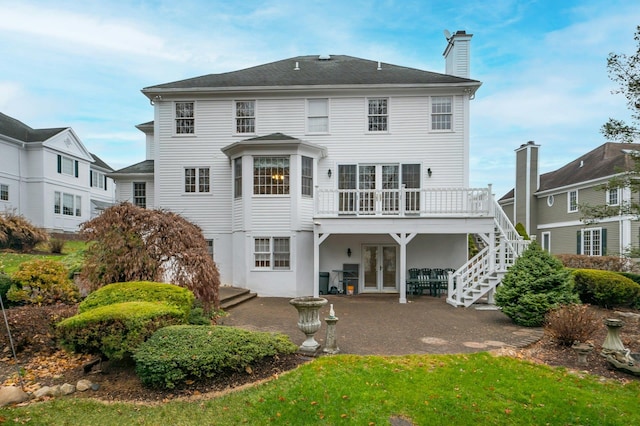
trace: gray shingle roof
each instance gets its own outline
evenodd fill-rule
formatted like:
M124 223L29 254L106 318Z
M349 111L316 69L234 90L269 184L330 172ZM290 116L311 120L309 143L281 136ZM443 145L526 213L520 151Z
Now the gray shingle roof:
M636 151L640 152L640 144L632 143L621 143L607 142L558 169L557 170L540 175L540 185L538 192L571 185L603 178L619 173L624 170L630 170L633 166L633 160L632 156L626 154L630 151ZM502 196L500 200L505 200L514 197L514 189L511 190Z
M112 173L107 174L110 176L121 174L150 174L154 173L154 160L145 160L135 164L118 170Z
M211 74L179 81L147 87L142 92L166 89L197 89L243 87L307 86L340 85L369 85L438 84L455 84L468 83L479 86L479 81L385 63L381 63L378 71L378 62L344 55L331 55L329 60L320 59L317 55L295 57L236 71L218 74ZM297 64L299 69L295 70Z
M113 170L110 166L97 156L95 154L91 153L91 155L94 161L94 165L108 171L113 171Z
M16 139L23 142L42 142L67 129L65 128L34 129L17 120L2 113L0 113L0 134Z

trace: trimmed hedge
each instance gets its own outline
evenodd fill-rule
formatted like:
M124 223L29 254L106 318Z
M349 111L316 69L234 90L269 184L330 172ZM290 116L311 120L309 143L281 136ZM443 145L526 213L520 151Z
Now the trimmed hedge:
M185 323L185 312L174 306L159 302L124 302L96 308L66 319L57 324L57 330L62 346L67 350L83 353L101 354L110 359L117 360L127 358L147 339L158 329L166 326Z
M137 301L152 302L162 302L176 307L184 312L185 319L189 317L195 298L192 292L188 289L171 284L145 281L115 283L102 287L89 295L80 304L78 308L79 312L83 313L96 308L118 303Z
M160 329L149 339L138 348L133 357L136 363L136 372L145 386L173 388L189 379L210 378L233 371L242 371L248 366L263 358L283 354L295 353L298 347L285 335L277 333L255 332L231 327L219 326L178 325Z
M618 307L636 306L640 301L640 285L628 278L618 273L614 272L589 269L577 269L573 271L575 286L582 301L607 308Z

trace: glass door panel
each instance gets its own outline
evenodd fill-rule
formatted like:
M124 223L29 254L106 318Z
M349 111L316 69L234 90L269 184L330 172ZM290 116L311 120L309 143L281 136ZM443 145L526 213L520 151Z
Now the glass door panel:
M382 286L384 290L396 289L397 285L396 264L397 258L397 251L395 246L382 246L382 266L381 270Z
M382 204L381 208L383 214L396 214L399 210L399 169L398 165L381 165L382 173L381 171Z
M376 165L365 165L359 167L359 187L360 191L359 214L375 214L376 171Z
M377 265L378 261L378 246L364 246L363 255L364 277L364 291L373 291L378 289L378 282L377 273L378 269Z

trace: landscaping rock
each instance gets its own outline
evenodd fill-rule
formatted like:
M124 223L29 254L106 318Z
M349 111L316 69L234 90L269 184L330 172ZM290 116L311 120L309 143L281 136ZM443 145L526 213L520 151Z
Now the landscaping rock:
M47 386L43 386L35 391L32 395L36 398L41 398L50 395L51 387Z
M73 393L76 391L76 387L75 386L68 383L64 383L60 388L62 395L68 395Z
M19 388L14 386L2 386L0 389L0 408L10 404L20 403L25 401L29 399L29 395Z
M76 386L76 390L80 392L83 392L88 390L92 388L92 382L86 379L82 379L77 382Z

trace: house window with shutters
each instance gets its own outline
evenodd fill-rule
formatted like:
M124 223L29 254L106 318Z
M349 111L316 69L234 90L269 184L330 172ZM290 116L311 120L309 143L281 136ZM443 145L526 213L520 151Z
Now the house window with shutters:
M78 177L79 175L79 164L78 160L75 160L69 157L64 156L60 155L57 155L57 172L60 174L64 174L69 176Z
M606 229L600 228L585 228L577 232L577 242L578 254L593 256L601 256L606 254Z
M106 190L107 188L107 179L105 174L97 171L91 170L90 171L90 186L94 188L97 188Z

